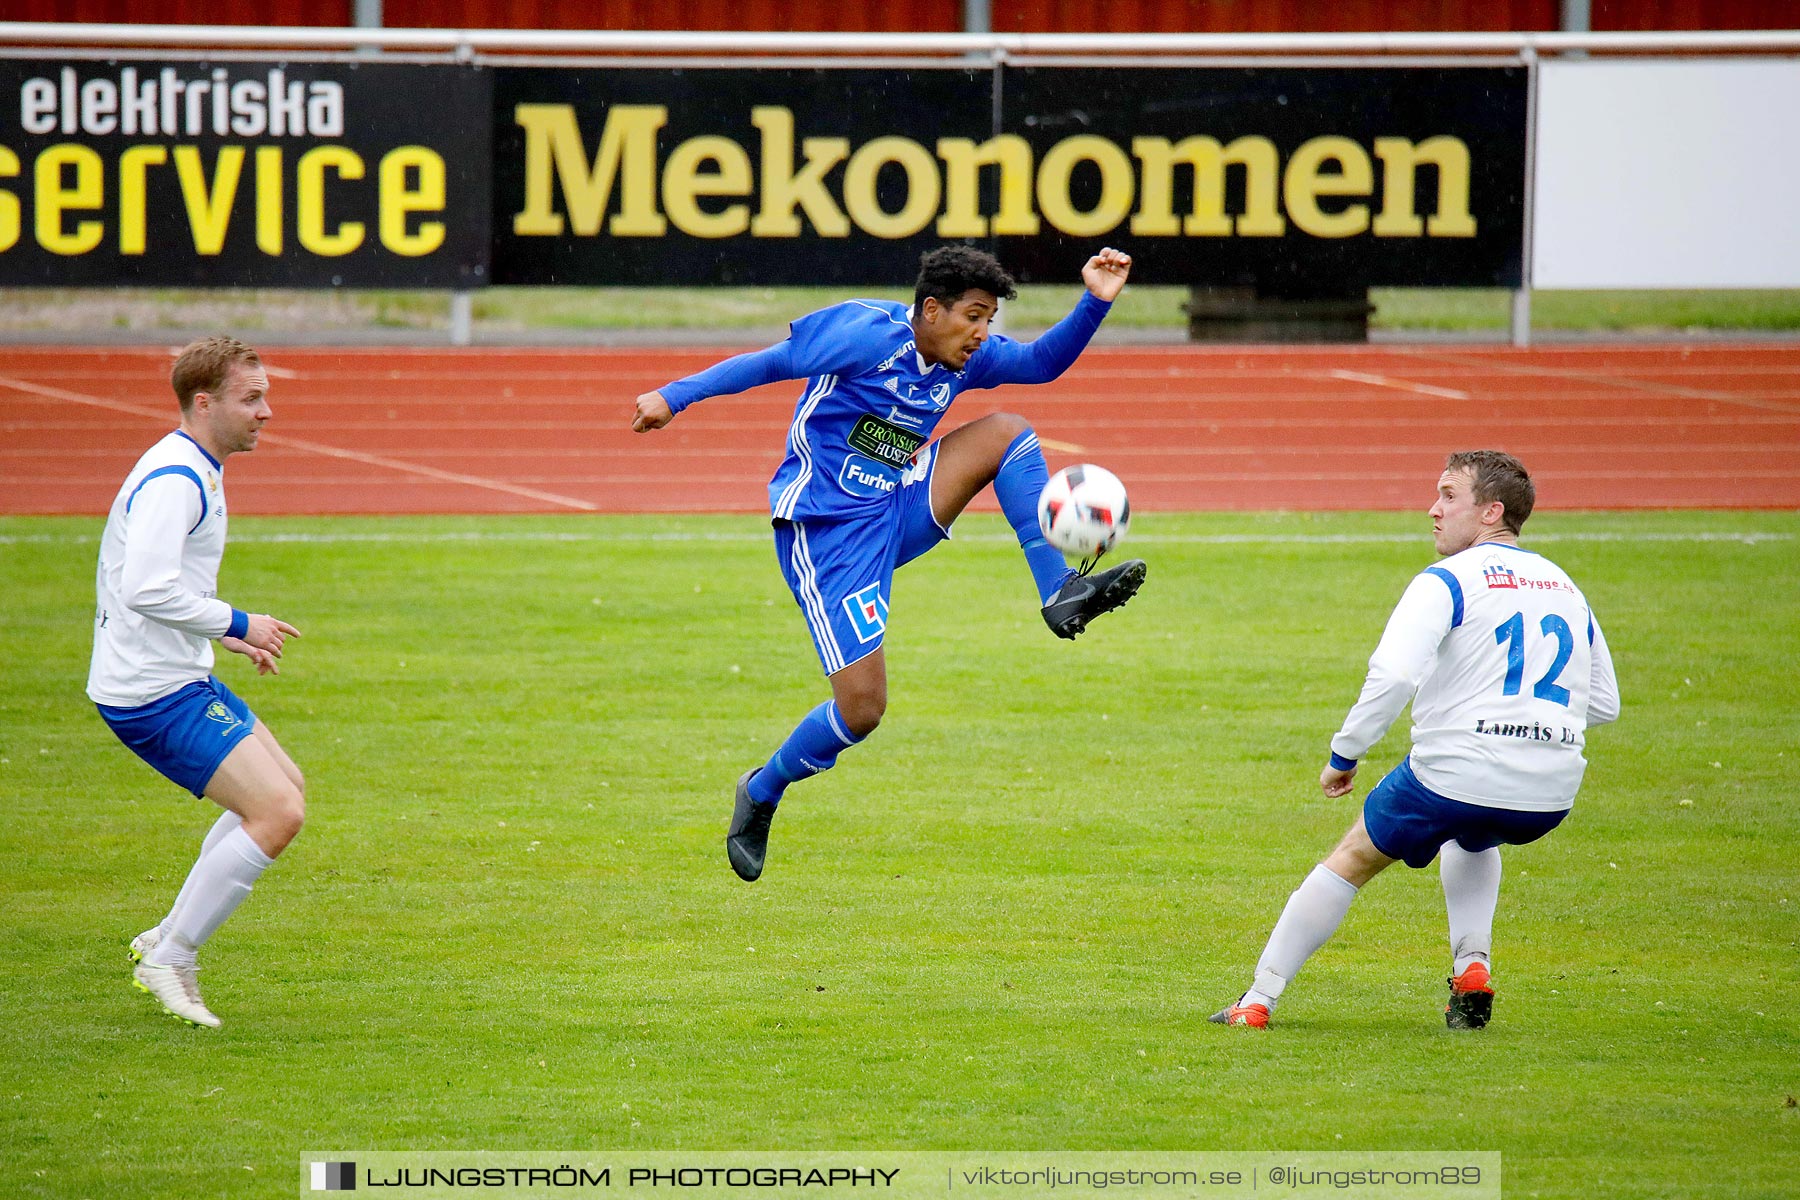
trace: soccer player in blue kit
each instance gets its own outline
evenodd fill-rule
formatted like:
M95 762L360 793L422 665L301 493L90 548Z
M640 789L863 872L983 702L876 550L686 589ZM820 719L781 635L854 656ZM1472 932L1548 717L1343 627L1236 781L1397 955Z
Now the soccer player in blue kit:
M1361 757L1381 739L1410 699L1413 723L1411 753L1370 791L1361 814L1328 857L1293 891L1257 964L1252 988L1210 1021L1263 1029L1286 985L1338 927L1361 888L1395 861L1423 869L1439 854L1453 960L1445 1022L1452 1029L1482 1029L1490 1020L1493 998L1490 970L1492 927L1501 877L1500 844L1527 844L1547 834L1567 816L1585 772L1585 731L1618 718L1621 704L1609 649L1583 593L1558 565L1517 543L1534 505L1536 489L1519 460L1500 451L1476 450L1449 455L1430 514L1440 563L1418 573L1402 596L1372 657L1360 697L1333 740L1319 783L1329 799L1350 793Z
M766 763L739 778L726 844L729 861L741 879L754 882L763 871L769 826L787 786L833 767L840 753L871 734L885 714L887 687L883 642L893 572L950 536L950 525L979 491L990 484L1024 551L1049 628L1060 637L1076 638L1094 618L1126 603L1144 581L1147 565L1135 559L1096 573L1078 574L1040 534L1035 506L1049 475L1036 434L1022 417L1001 413L979 418L932 442L932 433L956 397L966 390L1054 380L1075 362L1127 281L1131 256L1105 247L1082 267L1085 293L1067 316L1033 342L1021 343L990 331L1000 300L1017 296L1013 279L990 254L966 245L946 245L923 255L912 308L897 302L849 300L791 322L789 338L768 349L735 357L637 398L633 431L659 430L694 402L783 380L804 379L781 463L768 487L778 558L831 684L833 698L809 712Z

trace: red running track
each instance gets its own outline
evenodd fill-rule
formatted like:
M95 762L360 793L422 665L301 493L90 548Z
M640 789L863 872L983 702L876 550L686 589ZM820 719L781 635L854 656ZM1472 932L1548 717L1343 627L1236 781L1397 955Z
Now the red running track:
M1496 347L1094 347L1056 384L971 393L954 407L942 430L997 410L1021 412L1036 426L1052 465L1091 459L1125 478L1139 510L1422 509L1447 451L1493 445L1519 454L1537 479L1541 506L1559 509L1702 507L1800 509L1800 345L1632 345L1516 349ZM719 349L273 349L267 352L275 414L259 449L228 464L236 514L762 511L800 385L782 384L698 405L660 433L633 436L628 427L635 395L716 361ZM0 513L102 515L137 455L176 422L166 350L43 347L0 349Z

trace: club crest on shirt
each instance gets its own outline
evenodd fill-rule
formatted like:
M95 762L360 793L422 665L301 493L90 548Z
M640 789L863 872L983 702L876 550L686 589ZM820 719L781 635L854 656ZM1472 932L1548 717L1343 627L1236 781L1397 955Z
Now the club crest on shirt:
M860 642L866 643L880 636L884 631L889 608L886 598L881 594L879 583L875 583L845 598L843 602L853 629Z
M1519 586L1518 577L1507 565L1498 558L1488 558L1483 565L1483 575L1488 589L1507 589L1516 590Z
M951 400L951 385L947 382L934 385L929 394L929 399L932 406L937 409L946 409Z

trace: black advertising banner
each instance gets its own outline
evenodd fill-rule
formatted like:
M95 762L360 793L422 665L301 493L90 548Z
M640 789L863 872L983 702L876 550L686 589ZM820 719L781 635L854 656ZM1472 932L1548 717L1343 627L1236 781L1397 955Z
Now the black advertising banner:
M922 250L952 239L991 245L1024 281L1074 282L1080 262L1104 243L1132 251L1139 282L1255 286L1276 294L1322 294L1379 285L1518 286L1521 274L1528 74L1520 67L1004 67L835 68L489 67L349 61L65 60L0 57L0 285L378 287L470 288L490 283L652 286L811 284L845 288L907 285Z
M1375 285L1516 286L1521 277L1527 74L1520 68L1165 68L1135 67L888 70L495 69L494 282L650 285L753 284L905 285L921 250L948 239L991 243L1023 280L1067 282L1101 243L1131 250L1141 282L1213 285L1256 284L1274 292L1338 291Z
M342 62L118 59L38 59L0 59L0 285L39 285L466 288L486 283L491 161L489 72L475 67Z
M973 150L992 134L993 74L990 69L670 69L586 67L494 70L494 283L534 284L689 285L910 285L922 251L948 238L984 236Z
M1002 259L1027 277L1066 278L1069 263L1101 240L1130 249L1142 262L1133 279L1148 282L1217 285L1253 284L1276 294L1303 294L1374 286L1518 286L1521 281L1528 78L1522 67L1113 69L1009 68L1004 77L1005 129L1028 144L1037 164L1035 220L996 226Z

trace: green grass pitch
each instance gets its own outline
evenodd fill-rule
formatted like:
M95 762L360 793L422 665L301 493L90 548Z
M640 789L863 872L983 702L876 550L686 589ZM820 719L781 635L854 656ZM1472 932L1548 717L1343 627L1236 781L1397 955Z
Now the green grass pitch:
M1591 769L1572 819L1543 843L1507 852L1496 945L1497 1019L1480 1035L1451 1035L1440 1018L1448 956L1437 873L1394 869L1374 882L1291 990L1266 1036L1204 1022L1241 989L1284 898L1351 820L1355 802L1323 800L1315 776L1394 600L1432 554L1423 515L1141 516L1133 548L1152 564L1144 593L1072 645L1043 629L1022 561L997 517L966 517L956 539L899 575L890 626L890 710L881 731L783 804L762 882L737 882L721 851L732 783L827 693L759 520L746 518L237 519L222 594L302 627L279 679L256 679L241 658L220 666L308 772L308 827L204 953L201 982L224 1030L183 1028L130 988L125 940L161 916L213 815L118 746L84 698L98 520L0 519L0 1013L0 1149L7 1195L56 1197L293 1195L302 1149L817 1149L1500 1150L1509 1197L1791 1196L1800 1148L1800 604L1800 518L1792 514L1542 514L1525 539L1567 566L1595 603L1619 664L1625 716L1590 737ZM1369 758L1356 798L1404 751L1405 721Z

